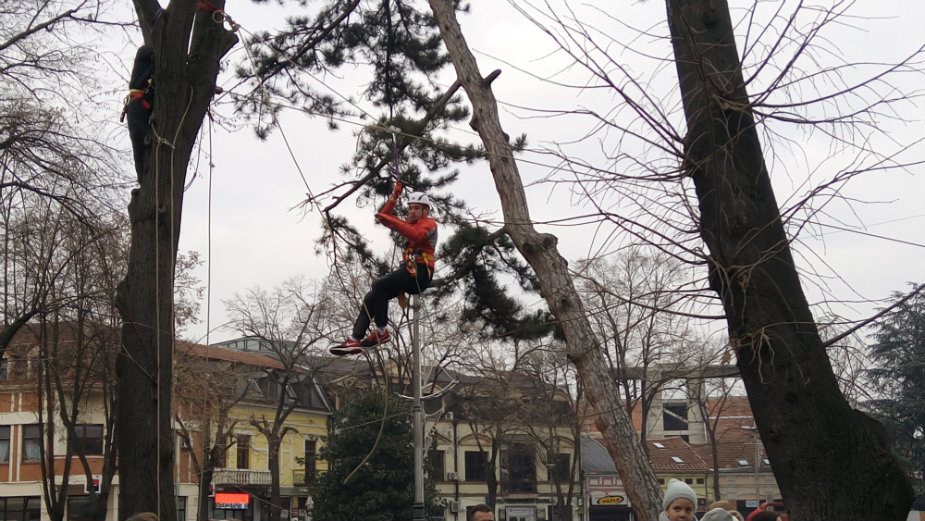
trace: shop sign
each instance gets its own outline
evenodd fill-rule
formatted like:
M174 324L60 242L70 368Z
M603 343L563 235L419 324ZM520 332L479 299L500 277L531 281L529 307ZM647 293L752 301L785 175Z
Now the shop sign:
M597 505L620 505L624 504L625 500L624 496L620 495L610 495L599 498L597 501Z
M245 493L216 492L214 498L215 508L219 509L234 510L247 510L249 503L249 495Z

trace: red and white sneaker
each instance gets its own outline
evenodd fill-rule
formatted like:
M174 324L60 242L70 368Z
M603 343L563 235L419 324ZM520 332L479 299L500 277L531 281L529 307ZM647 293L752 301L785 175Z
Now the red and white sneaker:
M378 332L378 330L373 330L368 336L361 341L361 347L367 348L374 347L387 342L391 341L391 336L388 330L382 333Z
M341 344L330 348L329 351L333 354L341 356L348 355L358 354L363 352L363 341L357 340L349 337Z

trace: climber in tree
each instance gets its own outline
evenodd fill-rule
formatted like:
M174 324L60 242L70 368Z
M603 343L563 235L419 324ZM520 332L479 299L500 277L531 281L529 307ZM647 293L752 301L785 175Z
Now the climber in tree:
M391 336L387 328L389 300L403 293L420 294L430 285L435 264L434 256L438 234L436 221L429 216L431 204L427 196L420 192L412 192L408 198L408 219L404 220L394 216L394 209L402 190L401 182L397 182L391 197L376 216L377 222L396 231L407 239L403 255L402 266L388 274L374 281L370 290L365 296L351 335L341 344L330 348L331 353L339 355L359 354L366 348L373 347L390 340ZM375 321L375 329L364 338L371 322Z
M127 124L133 149L136 172L137 177L140 182L144 167L145 143L145 137L147 133L150 114L153 108L154 94L152 79L155 63L154 48L148 45L143 45L137 51L129 83L129 91L120 121L128 118Z

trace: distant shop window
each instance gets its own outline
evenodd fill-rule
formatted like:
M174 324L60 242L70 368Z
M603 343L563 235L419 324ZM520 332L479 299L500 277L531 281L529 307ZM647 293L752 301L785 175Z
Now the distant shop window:
M11 427L9 425L0 426L0 463L9 463L10 453Z
M88 496L78 496L74 497L68 497L67 504L67 521L92 521L92 504Z
M483 451L466 451L464 456L465 460L465 481L486 481L487 473L487 454Z
M215 502L217 498L210 498L209 503L209 519L236 519L243 520L248 512L246 509L230 509L220 508L226 504L224 504ZM219 496L218 491L215 496ZM221 499L221 501L225 501L225 499Z
M80 424L75 426L74 453L86 455L103 455L103 425L99 424Z
M244 519L250 505L250 497L248 493L236 492L216 492L210 504L212 512L209 517L211 519Z
M37 496L35 497L0 497L0 519L7 521L40 521L41 517L41 498Z
M663 429L666 431L684 431L688 429L688 412L687 403L667 403L664 405L663 420Z
M249 458L250 436L246 435L239 435L236 442L237 454L236 468L241 469L249 469Z
M41 458L42 439L41 438L41 429L39 424L23 425L23 462L39 462Z

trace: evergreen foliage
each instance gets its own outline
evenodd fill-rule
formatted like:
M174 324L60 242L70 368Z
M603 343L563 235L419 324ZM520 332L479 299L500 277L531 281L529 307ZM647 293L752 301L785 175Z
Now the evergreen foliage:
M238 108L256 119L258 136L266 136L272 123L259 118L278 109L258 90L266 88L271 99L282 100L313 115L331 117L331 129L337 128L337 119L372 120L357 133L357 147L350 163L342 167L345 182L326 193L324 222L318 245L330 251L337 245L338 261L358 261L374 277L393 269L387 257L371 250L364 235L352 224L334 213L337 206L354 196L360 205L378 205L390 194L397 178L409 189L427 192L443 227L441 238L449 237L450 227L459 227L437 256L442 268L432 285L443 298L465 285L466 296L464 320L475 323L486 335L525 339L542 337L551 331L548 311L542 310L526 317L521 306L502 281L507 275L517 280L524 291L537 291L538 285L532 271L520 258L503 227L494 232L469 224L468 205L447 191L460 175L454 166L484 158L484 146L455 143L443 137L440 132L463 124L470 115L457 84L443 91L436 76L451 64L427 2L411 0L381 0L364 3L353 0L329 0L311 16L292 16L278 33L261 32L246 43L255 61L256 75L246 66L236 70L255 90L238 101ZM371 71L361 93L377 114L366 113L354 100L336 96L314 78L347 67ZM516 151L527 144L522 135L511 144ZM303 208L308 209L315 200L303 201Z
M318 493L314 495L313 518L335 521L394 521L411 519L414 496L413 445L413 428L409 404L394 395L384 396L381 388L361 389L351 388L341 393L340 406L334 413L328 425L329 431L325 446L320 450L319 456L328 462L328 471L317 477ZM432 480L425 484L425 498L432 502L435 495Z
M870 404L891 435L896 452L905 465L916 491L915 509L925 510L925 485L922 480L925 475L925 299L924 286L919 285L906 299L901 293L894 293L894 299L900 304L879 321L874 335L875 343L870 345L870 353L877 366L867 371L881 398L873 399Z

